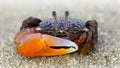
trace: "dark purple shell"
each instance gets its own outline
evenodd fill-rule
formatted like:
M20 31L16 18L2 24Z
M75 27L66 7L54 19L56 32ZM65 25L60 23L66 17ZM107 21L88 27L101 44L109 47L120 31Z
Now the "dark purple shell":
M68 25L68 28L76 29L80 29L84 28L84 23L81 21L77 19L70 19L72 18L68 19L68 23L67 21ZM43 20L39 25L40 28L47 28L45 29L49 28L47 29L54 28L56 27L54 26L55 20L54 19L46 19L48 20ZM65 25L65 18L60 18L58 19L57 20L58 25L57 23L57 25L58 29L63 30L64 30L66 26Z
M67 22L67 26L68 25L66 28L65 22L66 22L65 18L58 18L57 21L57 29L56 31L55 23L56 23L54 19L50 19L44 20L41 22L40 21L39 28L43 29L39 31L40 33L47 34L59 37L68 37L68 34L70 36L74 36L74 40L75 38L79 38L77 37L81 35L79 34L83 34L81 33L86 32L82 29L86 28L84 22L81 21L81 20L69 18ZM66 29L67 27L67 31Z

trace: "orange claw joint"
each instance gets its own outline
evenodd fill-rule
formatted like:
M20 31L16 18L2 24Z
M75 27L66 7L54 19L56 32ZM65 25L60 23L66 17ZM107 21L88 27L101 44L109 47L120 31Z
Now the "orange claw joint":
M74 52L78 50L78 46L73 42L68 40L56 37L44 34L39 33L35 33L35 30L28 28L30 29L24 29L17 33L14 40L15 44L17 45L16 48L19 53L25 56L52 56L61 55Z

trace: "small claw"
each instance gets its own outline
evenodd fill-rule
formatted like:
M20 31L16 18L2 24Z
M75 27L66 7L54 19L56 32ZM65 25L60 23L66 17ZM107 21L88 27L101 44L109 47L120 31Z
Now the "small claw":
M67 40L52 36L38 33L32 33L34 34L30 34L23 36L20 40L20 44L17 45L17 49L19 53L25 56L50 56L61 55L77 51L78 49L78 47L74 42Z

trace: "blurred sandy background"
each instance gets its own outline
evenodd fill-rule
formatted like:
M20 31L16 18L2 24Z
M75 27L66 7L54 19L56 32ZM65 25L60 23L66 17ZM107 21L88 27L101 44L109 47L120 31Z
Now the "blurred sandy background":
M120 0L0 0L0 68L119 68L120 64ZM70 11L70 16L73 18L75 18L83 20L84 22L88 20L92 20L93 19L98 21L99 27L99 40L97 45L96 46L97 51L95 53L91 53L92 55L93 56L87 55L89 56L81 56L77 53L69 54L61 56L49 57L33 57L35 58L29 57L25 57L18 54L15 48L15 46L13 42L14 35L19 31L19 27L21 26L22 21L30 16L37 17L43 20L47 18L51 18L52 17L51 12L54 10L56 10L58 14L59 18L60 16L64 16L64 12L67 10Z

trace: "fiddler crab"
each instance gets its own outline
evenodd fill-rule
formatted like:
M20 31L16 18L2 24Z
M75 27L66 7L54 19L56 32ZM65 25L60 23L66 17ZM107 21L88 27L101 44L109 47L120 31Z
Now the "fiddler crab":
M43 20L43 21L37 18L31 17L23 21L22 25L19 32L16 35L14 39L15 44L17 45L16 48L19 53L25 56L32 56L30 57L39 56L53 56L66 54L71 53L77 51L78 51L80 55L84 55L88 54L91 50L93 50L95 45L97 42L98 38L98 34L97 29L98 25L96 21L94 20L90 20L85 23L80 20L72 18L69 18L69 13L67 10L65 13L65 17L57 18L57 15L55 11L52 12L53 18L51 19Z

